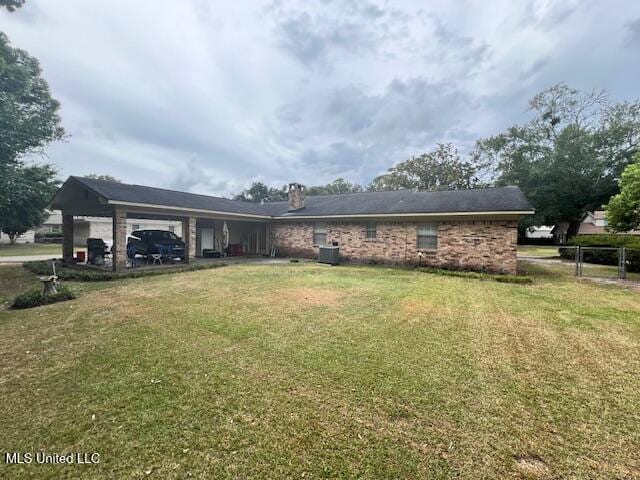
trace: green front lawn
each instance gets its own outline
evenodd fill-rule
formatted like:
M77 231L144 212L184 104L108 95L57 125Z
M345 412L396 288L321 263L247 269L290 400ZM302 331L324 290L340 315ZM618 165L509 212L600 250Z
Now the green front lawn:
M3 451L99 452L102 461L95 466L0 465L0 478L632 478L640 476L640 293L581 281L536 265L527 268L536 278L535 285L515 285L394 269L351 266L330 267L303 263L287 265L234 265L225 268L102 284L84 292L77 300L24 311L0 311L0 441Z
M62 254L62 246L58 244L47 244L29 243L27 244L16 244L12 245L4 244L0 245L0 257L7 256L18 256L41 255L51 255L53 256Z

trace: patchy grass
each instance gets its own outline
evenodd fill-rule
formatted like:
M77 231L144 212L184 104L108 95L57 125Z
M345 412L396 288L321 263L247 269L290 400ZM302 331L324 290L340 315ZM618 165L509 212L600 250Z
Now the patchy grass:
M19 256L42 255L50 255L54 256L58 255L62 255L62 246L58 244L42 244L30 243L28 244L0 245L0 257L7 256Z
M71 301L27 311L0 311L0 443L4 451L100 452L102 463L92 466L0 465L0 478L329 478L636 478L640 474L640 295L623 289L577 282L570 276L534 264L528 271L537 278L533 285L508 284L379 267L343 266L329 269L314 264L234 265L226 268L102 284Z
M518 245L518 256L544 257L558 257L559 255L558 247L554 246L525 245Z
M426 273L466 278L470 278L478 280L490 280L504 283L525 284L530 284L534 281L533 277L520 274L521 275L503 274L494 274L481 272L460 270L446 269L427 267L420 267L416 270Z
M0 265L0 305L7 305L12 298L26 291L38 287L42 288L41 282L33 275L22 268L22 265Z

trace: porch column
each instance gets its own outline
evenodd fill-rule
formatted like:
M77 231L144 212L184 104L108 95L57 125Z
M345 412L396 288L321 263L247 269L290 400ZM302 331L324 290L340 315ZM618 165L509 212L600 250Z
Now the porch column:
M188 263L192 263L195 259L196 255L196 217L186 217L182 219L182 239L185 243L185 259Z
M65 214L63 212L62 219L63 241L63 259L65 263L71 263L73 259L74 236L73 215Z
M113 260L112 265L113 271L122 271L126 269L127 255L126 247L127 239L127 212L119 209L114 209L112 216L113 220L112 224L113 232L113 248L112 246Z
M270 255L272 245L271 236L271 224L270 222L265 224L265 235L266 239L265 246L266 251L263 253L266 255Z

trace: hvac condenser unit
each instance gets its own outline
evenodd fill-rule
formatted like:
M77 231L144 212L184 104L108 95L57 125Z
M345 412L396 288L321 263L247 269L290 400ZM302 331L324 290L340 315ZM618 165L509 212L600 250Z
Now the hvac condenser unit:
M326 245L319 247L319 252L318 263L321 263L333 265L339 265L339 246L332 246Z

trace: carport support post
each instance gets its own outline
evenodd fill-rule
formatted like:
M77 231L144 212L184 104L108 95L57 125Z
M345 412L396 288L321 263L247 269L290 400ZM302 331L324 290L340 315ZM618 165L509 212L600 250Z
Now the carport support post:
M183 233L182 238L185 243L185 259L188 263L192 263L195 259L196 255L196 217L187 217L182 219L182 229Z
M127 212L119 209L114 209L113 214L113 240L112 255L113 259L112 264L112 268L114 272L126 270L127 254L126 246L127 240Z
M62 218L63 242L63 259L65 263L71 263L73 260L74 234L73 215L63 213Z

